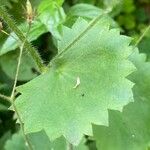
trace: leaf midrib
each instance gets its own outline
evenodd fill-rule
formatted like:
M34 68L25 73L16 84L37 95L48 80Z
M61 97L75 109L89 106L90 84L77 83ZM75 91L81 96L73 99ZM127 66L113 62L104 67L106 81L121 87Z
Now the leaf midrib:
M82 32L80 33L82 34L80 34L67 46L57 55L56 56L54 59L59 58L57 57L63 56L61 55L67 51L81 39L91 28L92 30L92 28L99 20L105 13L106 15L106 12L103 13L97 17L93 20L92 19L91 24L90 22L86 29Z

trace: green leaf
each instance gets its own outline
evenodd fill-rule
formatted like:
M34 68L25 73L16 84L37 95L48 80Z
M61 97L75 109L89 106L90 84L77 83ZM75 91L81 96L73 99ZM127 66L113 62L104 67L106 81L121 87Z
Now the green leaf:
M78 146L74 146L74 150L89 150L89 149L85 144L86 142L84 138L83 138Z
M0 57L0 64L2 69L6 74L6 75L12 79L16 78L15 77L15 75L17 67L19 52L20 51L16 51L14 52L10 52ZM36 77L38 75L32 71L35 70L39 71L38 70L36 65L28 53L24 52L23 56L22 57L21 66L19 72L18 80L26 80L24 81L30 80Z
M0 112L3 111L9 110L8 109L6 105L5 107L5 105L0 103Z
M48 137L47 136L44 131L39 131L41 132L32 133L27 135L28 137L28 139L31 145L33 150L66 150L67 148L67 143L64 137L61 137L52 142L50 142ZM12 138L7 141L5 145L5 150L28 150L27 146L21 133L17 133L13 135ZM84 142L85 142L84 138L81 143L80 142L79 146L73 148L73 150L88 150L88 149Z
M12 139L7 141L5 146L5 150L27 150L27 148L24 144L24 138L23 140L22 135L18 134L16 134L12 136Z
M59 137L61 138L58 138L54 141L52 143L52 149L57 150L66 150L68 146L68 142L66 141L64 137ZM73 150L88 150L88 148L85 144L85 139L83 138L78 146L73 146Z
M51 144L49 140L44 131L40 131L40 132L29 134L28 133L28 138L30 142L30 143L32 146L33 150L51 150ZM13 139L8 140L5 145L5 150L28 150L28 148L21 133L17 133L13 135L12 138Z
M10 103L2 98L1 96L0 98L0 116L1 114L2 112L7 111L8 111L8 107L10 106ZM8 93L8 85L0 82L0 94L5 95L9 94ZM2 120L1 115L0 117L0 129L1 127L2 124L1 123L2 123L1 120L2 122L1 118ZM3 78L0 73L1 80ZM1 146L1 138L0 140L0 148Z
M147 54L149 62L150 60L150 37L147 37L143 38L143 40L139 43L138 48L139 46L139 51ZM150 32L149 31L149 33L150 33Z
M6 87L6 84L4 84L0 82L0 90L1 90Z
M1 0L0 2L0 6L4 6L10 8L12 8L12 3L17 3L19 1L17 0Z
M39 16L38 18L46 27L48 31L52 33L52 34L56 39L60 39L61 27L62 22L65 20L65 13L62 7L61 7L63 3L63 0L54 0L56 1L50 0L42 0L38 8L38 12Z
M81 17L87 20L87 21L91 21L94 18L104 13L104 10L101 9L92 5L88 4L77 4L72 7L70 9L67 15L67 17L65 23L68 26L69 23L69 26L73 24L77 19L79 17ZM107 15L106 14L104 18L109 22L110 22L111 26L113 27L117 27L117 23L111 18Z
M55 150L61 150L59 149L63 150L66 150L67 148L67 143L64 137L59 137L61 138L58 138L54 141L52 143L52 148Z
M122 9L124 10L121 10L125 13L129 13L127 14L134 12L135 9L134 0L124 0L123 3L123 8Z
M130 77L130 78L135 84L133 90L135 102L129 104L124 108L123 113L122 113L115 111L111 111L110 110L109 127L98 126L94 126L94 134L97 144L98 149L113 150L146 150L149 144L150 140L150 93L149 95L150 87L150 64L149 62L145 62L146 57L143 54L139 55L137 50L130 58L133 62L137 68L137 71L133 73Z
M131 30L131 29L135 28L136 24L135 17L136 16L128 14L126 15L120 15L118 18L118 20L119 24L124 26L127 30Z
M73 7L71 7L67 16L67 17L70 16L68 17L73 16L80 17L78 16L83 17L90 19L94 19L93 18L98 16L103 13L103 10L99 8L92 5L86 4L78 4L74 5Z
M0 138L0 146L1 150L4 150L4 146L6 142L11 136L11 132L10 131L6 131L4 135Z
M133 83L126 79L126 76L130 74L134 69L133 65L128 59L132 48L129 46L130 38L120 35L118 29L110 29L105 20L98 21L101 16L92 21L89 25L84 19L80 19L73 25L72 29L65 27L64 26L63 35L58 47L59 54L51 61L50 70L24 85L19 87L18 90L21 94L15 102L18 110L24 123L25 131L27 133L39 131L44 129L50 139L54 139L62 135L71 143L77 145L82 138L83 134L92 135L92 123L102 125L108 125L108 109L122 110L123 106L133 100L132 93L132 89Z
M119 14L125 0L103 0L103 4L105 8L106 9L110 9L111 10L111 14L110 12L111 16L115 16L118 14Z
M33 48L26 38L26 35L20 31L20 30L17 26L14 21L3 7L1 8L0 9L0 14L3 20L5 20L8 25L13 32L14 30L14 32L17 36L21 42L24 42L24 46L28 52L29 52L33 59L36 63L41 73L44 69L45 71L45 65L44 65L42 60L38 53L35 49L36 48Z
M11 34L3 44L0 50L0 56L5 54L10 51L14 50L19 47L19 43L20 44L17 36L16 36L14 32L12 33ZM31 28L30 33L29 31L28 38L26 38L30 41L32 41L36 40L39 36L48 31L44 25L40 22L39 21L35 21L32 25ZM19 26L18 27L23 33L27 33L28 29L28 25L27 23L23 23Z

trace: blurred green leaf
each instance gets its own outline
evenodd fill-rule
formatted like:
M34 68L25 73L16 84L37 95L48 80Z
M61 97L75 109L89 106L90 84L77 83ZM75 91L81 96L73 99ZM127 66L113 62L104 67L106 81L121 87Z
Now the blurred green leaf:
M117 20L118 21L120 25L124 26L125 28L129 30L133 29L136 25L135 16L130 14L126 14L128 15L120 15Z
M44 131L39 131L41 132L33 133L27 135L31 145L32 145L33 150L51 150L51 145L49 140L47 136ZM5 150L28 150L27 144L25 142L23 137L21 133L17 133L13 135L11 139L7 141L5 146Z
M34 62L31 57L28 53L24 52L23 57L22 55L21 65L19 73L18 80L30 80L37 76L36 72L35 74L34 71L35 70L39 71L38 70L36 64ZM12 79L16 78L15 77L15 75L17 67L19 52L20 51L16 51L14 52L10 52L0 57L0 65L2 69L6 74L8 76Z
M39 16L38 17L41 22L45 25L48 31L52 33L52 34L56 39L60 39L61 25L64 21L66 16L65 15L63 8L61 7L63 3L63 0L54 0L56 1L50 0L42 0L38 8L38 12Z
M52 149L55 150L65 150L69 148L66 148L70 146L68 146L69 144L65 139L64 137L59 137L61 138L58 138L52 142ZM88 148L85 144L85 139L83 138L78 146L73 146L73 150L88 150Z
M124 3L123 4L124 0L103 0L103 4L105 9L107 10L107 9L111 10L110 14L112 15L110 16L115 16L120 13L120 12L122 8Z
M49 139L44 131L41 131L39 132L28 134L27 135L31 145L32 145L33 150L66 150L68 145L66 144L68 144L65 139L64 137L61 137L52 142L49 141ZM27 146L21 133L17 133L13 135L11 139L6 142L5 146L5 150L28 150ZM83 139L79 145L74 147L73 150L88 150L88 148L85 144L85 140Z
M93 18L98 16L102 14L104 11L101 9L92 5L86 4L80 3L82 4L77 4L70 8L70 10L67 15L67 19L68 18L73 16L86 18L90 19L94 19Z
M4 6L10 8L12 8L12 3L17 3L19 1L17 0L0 0L0 6Z
M0 111L6 111L8 108L4 105L0 103Z
M5 132L5 133L0 139L0 150L4 150L4 146L6 141L11 137L11 133L12 132L9 131Z
M145 37L139 44L138 46L140 51L141 52L146 53L148 57L149 62L150 60L150 37Z
M82 4L77 4L70 8L70 11L68 12L65 24L66 25L70 27L73 25L78 18L79 17L81 17L87 20L87 21L91 21L94 18L98 16L103 14L105 10L99 8L89 4L85 4L81 3ZM118 27L117 23L110 17L107 15L106 15L102 18L108 21L112 27Z
M2 45L0 49L0 56L12 50L14 50L18 47L19 47L20 44L18 39L17 36L13 33L11 33L11 34L7 39ZM28 40L31 41L35 40L42 34L48 31L43 24L39 21L36 21L32 24L31 29L27 37ZM27 23L22 23L19 27L19 28L23 33L27 33L27 32L29 28Z
M122 11L126 13L132 13L135 9L134 0L123 0L123 6Z

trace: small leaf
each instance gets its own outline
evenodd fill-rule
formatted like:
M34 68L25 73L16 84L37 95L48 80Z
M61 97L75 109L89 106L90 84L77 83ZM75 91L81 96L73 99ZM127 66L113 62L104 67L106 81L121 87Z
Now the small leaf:
M134 69L133 65L128 59L132 48L128 46L131 40L128 37L119 35L119 30L113 29L110 30L106 22L101 19L97 24L96 19L89 24L84 19L80 19L73 25L72 29L64 27L62 39L59 43L58 54L51 62L51 66L50 70L24 85L18 88L18 90L21 94L15 102L18 110L24 123L25 131L27 133L39 131L44 129L50 139L54 139L62 135L71 143L77 145L82 138L83 134L92 135L92 124L108 125L108 109L122 110L123 106L127 104L131 101L133 101L132 90L133 83L126 79L126 76L130 74ZM78 76L80 79L80 84L77 88L73 88L77 81Z

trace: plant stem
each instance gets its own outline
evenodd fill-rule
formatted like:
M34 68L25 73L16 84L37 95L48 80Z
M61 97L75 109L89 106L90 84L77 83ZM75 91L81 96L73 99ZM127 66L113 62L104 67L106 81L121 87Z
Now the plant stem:
M19 72L21 63L21 59L22 57L23 51L27 36L29 32L30 28L30 27L29 25L29 29L26 36L25 40L20 47L20 51L18 61L16 73L14 83L13 88L10 99L14 110L20 123L20 125L24 138L25 141L29 149L29 150L33 150L32 146L29 140L27 135L25 133L24 129L24 125L20 115L16 107L14 102L15 96L15 91L17 83Z
M15 22L9 15L4 8L0 7L0 15L3 19L8 25L12 31L16 34L22 43L24 43L24 46L25 48L30 54L37 65L39 69L40 72L44 72L46 67L43 63L43 62L41 58L36 49L32 47L30 43L27 41L25 36L20 30L15 23Z
M6 96L2 94L0 94L0 98L1 98L8 101L9 102L11 102L10 97Z
M132 49L132 53L130 54L131 56L134 52L134 51L138 45L142 40L150 29L150 25L149 25L142 34L139 38L135 44Z
M17 67L15 78L13 88L11 95L11 100L15 99L14 98L14 95L16 86L19 73L19 71L21 63L21 59L23 51L24 44L24 42L20 48L20 50L19 57Z
M12 35L3 30L1 30L1 32L8 36L10 36L16 40L17 41L19 39L17 39Z
M14 100L15 96L14 98L15 90L16 86L19 73L20 66L21 62L21 59L23 51L24 44L24 42L20 48L20 52L18 62L16 73L15 79L14 83L13 88L10 99L11 99L11 102L15 112L20 123L20 126L25 140L29 149L30 150L32 150L32 145L31 145L27 136L25 133L24 129L24 125L22 121L19 113L15 105Z
M24 125L22 121L19 113L18 112L16 107L14 103L14 100L12 100L12 105L15 112L20 123L20 125L23 135L26 145L29 149L29 150L33 150L32 146L29 140L27 135L25 133L24 129Z
M20 53L19 54L17 68L15 78L13 88L11 95L11 99L14 99L15 87L16 89L17 81L18 77L21 63L21 60L22 56L25 43L31 27L31 25L29 25L29 28L26 34L25 40L24 41L20 47Z
M145 30L137 41L135 45L135 47L138 46L138 45L142 40L148 32L150 29L150 24Z

